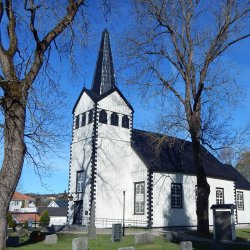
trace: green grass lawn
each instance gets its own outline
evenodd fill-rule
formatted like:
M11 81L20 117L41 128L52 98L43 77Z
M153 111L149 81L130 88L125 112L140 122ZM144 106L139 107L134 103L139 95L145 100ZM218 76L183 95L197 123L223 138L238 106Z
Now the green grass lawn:
M45 244L41 242L40 243L25 245L17 248L13 248L9 247L5 249L10 250L18 250L16 249L25 250L32 250L30 249L37 250L71 250L72 244L72 239L83 236L74 235L66 234L58 234L58 243L53 245ZM89 250L117 250L119 247L134 246L134 236L127 236L123 237L121 242L117 242L113 243L111 240L111 235L98 235L97 240L89 240ZM171 250L179 250L179 245L167 242L161 237L155 237L155 244L142 245L138 245L134 248L137 250L162 250L166 249Z
M155 243L147 245L138 245L135 247L134 242L134 236L132 235L127 236L123 237L121 242L117 242L113 243L111 240L111 235L98 235L97 240L89 240L89 250L117 250L119 247L134 246L135 248L137 250L175 250L179 249L179 245L168 242L165 241L163 237L155 237ZM8 247L7 250L18 250L16 249L25 250L71 250L72 244L72 238L82 237L83 235L62 234L58 234L58 243L54 245L50 245L42 243L42 242L34 244L29 244L16 248L12 248ZM237 241L245 241L250 239L250 229L240 229L236 230ZM193 242L193 248L196 250L203 250L210 249L209 243L199 242ZM249 249L249 246L231 246L233 247L228 246L227 250L245 250ZM211 238L211 234L210 236L207 238Z

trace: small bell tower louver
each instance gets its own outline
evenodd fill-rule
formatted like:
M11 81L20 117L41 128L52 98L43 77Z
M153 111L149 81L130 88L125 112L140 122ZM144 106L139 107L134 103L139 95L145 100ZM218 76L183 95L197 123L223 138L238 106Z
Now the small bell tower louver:
M102 34L102 37L97 60L95 72L93 81L91 89L93 92L100 96L111 89L115 87L115 83L114 70L110 42L109 33L107 29L105 29Z

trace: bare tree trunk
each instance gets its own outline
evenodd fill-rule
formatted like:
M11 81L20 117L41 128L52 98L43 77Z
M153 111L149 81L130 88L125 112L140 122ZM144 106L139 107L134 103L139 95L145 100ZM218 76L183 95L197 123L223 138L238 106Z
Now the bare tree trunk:
M197 179L197 200L196 204L197 204L196 210L197 218L197 232L200 233L209 233L209 215L208 213L209 209L208 204L209 206L209 201L210 187L207 181L202 158L201 146L198 138L197 137L197 132L193 132L191 133L192 141L193 155L195 163L195 168Z
M0 249L3 249L5 246L7 226L7 220L6 216L8 209L10 201L12 197L21 174L23 164L26 151L26 147L24 141L25 113L26 99L26 95L21 91L13 86L10 91L6 92L4 99L4 104L3 106L5 115L4 134L4 158L2 168L0 172L0 188L1 192L0 201Z

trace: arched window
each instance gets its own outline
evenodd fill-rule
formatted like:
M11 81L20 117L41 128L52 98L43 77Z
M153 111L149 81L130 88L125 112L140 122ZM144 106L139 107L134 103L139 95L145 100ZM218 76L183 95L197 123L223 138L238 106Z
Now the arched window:
M117 113L113 112L111 115L111 125L118 126L118 122L119 118Z
M129 128L129 119L127 115L124 115L122 118L122 127L125 128Z
M81 126L85 126L86 124L86 113L83 113L82 115Z
M75 129L78 129L79 127L79 121L80 123L79 115L76 116L75 125Z
M93 121L93 110L90 110L88 114L88 124L92 123Z
M101 110L99 114L99 122L102 123L107 124L107 114L105 110Z

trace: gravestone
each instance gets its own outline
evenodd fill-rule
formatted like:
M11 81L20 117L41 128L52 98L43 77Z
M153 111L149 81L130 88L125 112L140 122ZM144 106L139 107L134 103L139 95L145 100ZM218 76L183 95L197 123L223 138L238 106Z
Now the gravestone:
M91 239L96 239L96 233L95 218L95 201L92 201L91 210L90 219L90 223L88 227L88 238Z
M117 242L121 241L122 235L122 224L112 224L112 242Z
M121 247L123 248L118 248L118 250L135 250L135 248L133 247Z
M135 235L135 245L140 244L149 244L154 243L154 235L150 233L142 233Z
M57 242L58 237L57 236L56 234L51 234L53 235L46 235L44 242L44 243L49 244L56 244Z
M84 237L78 237L80 238L76 238L72 240L72 250L88 250L88 238Z
M180 250L192 250L193 249L192 246L192 242L190 241L184 241L180 242Z
M168 230L165 234L165 237L166 241L173 242L177 242L177 232L169 231Z
M9 247L18 247L19 245L19 236L11 236L7 238L6 242L6 246Z

